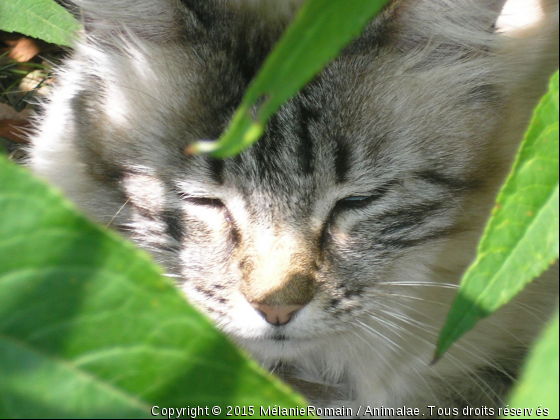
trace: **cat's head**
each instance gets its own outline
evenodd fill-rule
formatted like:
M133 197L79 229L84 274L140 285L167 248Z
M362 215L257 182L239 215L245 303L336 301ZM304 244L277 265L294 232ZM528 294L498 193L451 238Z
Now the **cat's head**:
M248 86L289 21L298 2L202 0L76 1L88 34L64 69L32 152L33 167L59 184L92 216L123 231L155 255L190 298L209 313L221 327L264 358L294 358L337 335L361 331L387 307L393 311L424 310L411 298L398 308L394 303L407 283L455 283L470 259L496 190L511 159L534 100L541 92L550 69L513 53L505 37L493 28L503 1L396 1L324 71L271 119L261 140L238 156L224 160L184 154L185 147L195 141L218 138L223 133ZM523 95L519 81L532 72L539 77L535 91ZM452 295L438 296L439 288L432 295L447 304ZM519 65L528 66L518 75Z

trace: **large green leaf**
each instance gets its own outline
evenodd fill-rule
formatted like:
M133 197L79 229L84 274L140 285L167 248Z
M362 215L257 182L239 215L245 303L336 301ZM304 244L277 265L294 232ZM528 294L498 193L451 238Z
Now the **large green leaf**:
M0 0L0 30L11 32L18 32L33 37L42 39L48 42L63 45L70 45L73 37L79 29L77 21L61 6L52 0Z
M308 0L301 9L297 18L280 41L265 63L261 71L248 90L227 131L217 142L200 142L192 144L187 150L188 153L209 153L216 157L226 157L233 156L251 145L261 137L268 119L276 112L281 105L294 95L307 83L353 39L362 31L368 21L380 11L391 0L355 0L351 2L326 0Z
M522 146L512 172L498 197L495 210L479 246L477 258L464 277L459 291L440 336L436 357L440 357L451 344L475 325L479 318L488 316L513 298L525 285L544 271L558 258L559 248L559 110L558 71L552 79L549 92L542 100L537 109Z
M58 193L34 179L23 169L0 157L0 418L62 417L66 418L105 417L149 418L151 407L221 407L225 415L227 406L256 406L255 416L260 417L258 407L278 404L286 407L305 406L305 402L277 379L273 379L244 354L233 347L223 335L216 331L209 321L189 306L183 296L167 279L163 278L148 256L114 234L94 225L81 216Z
M560 414L559 401L560 366L559 361L560 354L559 349L559 315L558 310L555 317L534 349L522 375L520 383L514 391L510 399L508 409L515 409L515 414L501 412L504 417L531 418L542 417L545 409L549 418L558 418ZM519 416L519 409L521 409L522 416ZM539 408L544 411L539 412Z

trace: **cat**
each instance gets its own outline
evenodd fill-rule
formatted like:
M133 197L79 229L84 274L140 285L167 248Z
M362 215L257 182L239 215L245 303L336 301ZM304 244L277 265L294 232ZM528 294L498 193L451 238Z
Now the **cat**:
M558 62L558 0L543 1L544 19L532 26L503 34L495 25L505 0L394 0L338 57L269 121L262 140L238 156L223 160L183 152L194 141L217 139L224 132L252 79L303 2L282 0L75 0L71 8L84 24L85 34L58 73L58 80L33 137L29 163L33 170L57 185L92 218L116 229L153 254L192 302L210 316L227 335L320 407L419 407L421 415L438 417L428 406L456 409L506 406L504 401L528 347L557 303L558 266L528 287L521 296L467 334L436 365L430 365L439 331L454 298L461 275L471 262L498 190L508 172L533 110Z

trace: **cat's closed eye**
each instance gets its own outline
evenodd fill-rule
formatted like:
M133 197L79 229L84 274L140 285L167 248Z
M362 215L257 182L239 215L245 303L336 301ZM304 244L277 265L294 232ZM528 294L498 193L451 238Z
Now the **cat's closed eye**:
M386 196L391 190L394 185L397 184L397 181L390 181L375 190L371 193L367 195L355 195L349 196L338 201L335 206L335 212L343 211L350 209L358 209L367 207L371 204L380 200Z
M368 196L350 196L338 201L335 206L335 213L347 210L354 209L361 209L367 207L378 199L374 196L370 195Z

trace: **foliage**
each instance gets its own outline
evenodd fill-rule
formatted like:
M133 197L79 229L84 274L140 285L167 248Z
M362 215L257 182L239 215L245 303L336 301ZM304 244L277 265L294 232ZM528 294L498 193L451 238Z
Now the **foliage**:
M0 102L7 104L17 112L21 111L26 107L33 96L42 86L45 80L49 78L50 71L43 65L30 62L26 62L20 63L16 61L5 59L7 52L0 56ZM21 91L19 87L22 82L29 74L36 70L41 73L36 76L41 78L42 81L38 82L35 88L27 91Z
M519 384L510 399L510 408L535 409L529 412L523 412L523 416L516 415L507 415L503 417L533 418L542 416L538 413L539 406L543 409L548 409L548 416L553 419L559 417L560 413L558 396L559 396L560 367L559 360L559 314L557 310L555 317L546 330L541 339L535 346Z
M161 275L148 256L113 233L86 220L57 192L0 156L0 338L0 418L88 417L150 417L151 406L169 407L220 406L225 411L227 406L265 406L279 404L285 407L304 406L305 402L279 381L271 377L231 344L200 314L189 306L180 292Z
M18 32L26 35L44 40L51 43L62 45L71 45L72 39L75 34L79 29L79 25L67 11L52 0L0 0L0 29L9 32Z
M496 207L479 246L477 258L465 275L460 289L445 326L442 331L437 352L438 358L456 340L475 325L478 319L490 315L520 292L526 284L541 274L559 257L559 110L558 71L552 79L549 91L537 108L511 174L498 197Z

